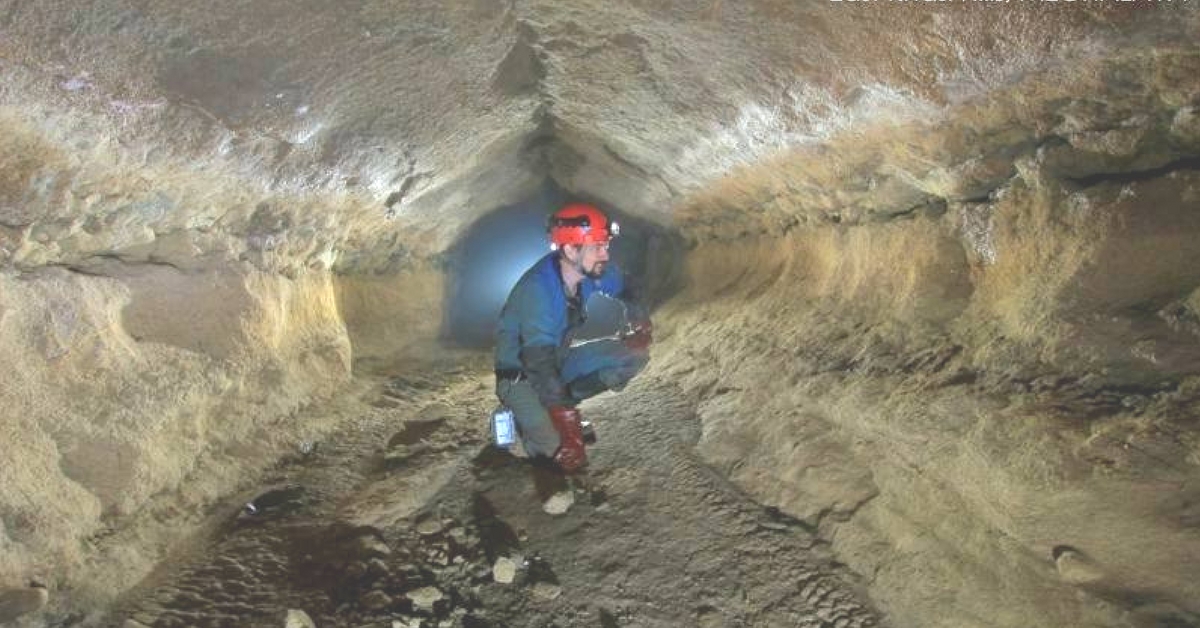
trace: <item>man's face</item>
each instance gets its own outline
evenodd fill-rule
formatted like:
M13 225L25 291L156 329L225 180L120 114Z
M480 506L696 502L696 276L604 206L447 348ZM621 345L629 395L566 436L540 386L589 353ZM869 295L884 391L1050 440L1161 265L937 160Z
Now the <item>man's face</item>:
M578 250L579 260L579 267L583 274L588 277L593 279L597 279L601 277L606 267L607 261L609 260L608 249L608 243L596 244L581 245Z

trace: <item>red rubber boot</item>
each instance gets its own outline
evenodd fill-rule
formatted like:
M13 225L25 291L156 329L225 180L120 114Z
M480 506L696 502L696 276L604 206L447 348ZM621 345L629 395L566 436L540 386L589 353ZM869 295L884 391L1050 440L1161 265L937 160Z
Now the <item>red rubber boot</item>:
M554 456L555 462L567 473L572 473L586 466L587 460L584 439L581 427L581 415L578 409L564 406L555 406L548 409L553 426L560 436L560 446Z

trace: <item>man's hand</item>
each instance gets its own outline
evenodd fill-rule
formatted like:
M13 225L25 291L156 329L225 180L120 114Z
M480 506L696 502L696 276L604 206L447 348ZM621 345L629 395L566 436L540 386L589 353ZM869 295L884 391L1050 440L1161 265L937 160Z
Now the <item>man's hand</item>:
M572 473L580 469L587 464L587 460L584 441L581 426L582 416L577 408L563 406L553 406L547 409L552 423L560 437L560 446L554 456L555 462L567 473Z
M642 321L630 322L627 332L623 339L624 346L629 349L635 351L647 351L652 341L652 325L651 321L647 319Z

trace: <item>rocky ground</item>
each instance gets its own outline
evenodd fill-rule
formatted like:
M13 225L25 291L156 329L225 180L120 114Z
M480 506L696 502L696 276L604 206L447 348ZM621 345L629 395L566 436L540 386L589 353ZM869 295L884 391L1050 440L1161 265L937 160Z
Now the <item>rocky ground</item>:
M119 604L103 624L126 628L204 626L378 626L387 628L514 626L876 626L882 623L849 574L804 523L756 503L699 460L694 450L702 426L676 387L648 378L623 393L600 396L583 407L599 431L588 472L569 481L553 470L496 450L487 444L486 418L493 402L490 374L461 367L422 376L382 376L359 397L338 403L360 405L360 420L320 442L300 444L296 455L280 464L248 499L240 495L217 508L204 531L180 543L178 554Z

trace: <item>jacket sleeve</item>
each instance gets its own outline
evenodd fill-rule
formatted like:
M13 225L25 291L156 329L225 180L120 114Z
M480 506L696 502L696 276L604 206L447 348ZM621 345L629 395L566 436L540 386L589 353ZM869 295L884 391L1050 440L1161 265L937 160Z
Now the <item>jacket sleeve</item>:
M559 371L558 351L562 338L562 331L565 327L565 312L555 312L554 300L543 287L535 285L520 298L520 335L521 339L520 356L523 370L544 407L572 404Z

